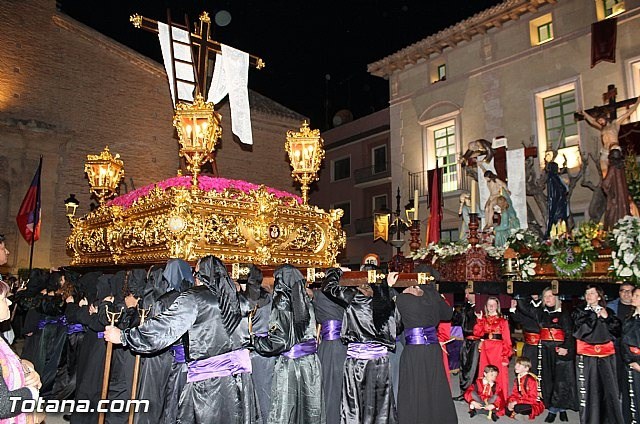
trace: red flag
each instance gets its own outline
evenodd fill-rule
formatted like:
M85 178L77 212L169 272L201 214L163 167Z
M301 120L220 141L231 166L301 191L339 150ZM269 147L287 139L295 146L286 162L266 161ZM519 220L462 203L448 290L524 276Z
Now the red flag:
M27 242L30 243L37 241L40 236L41 193L41 179L42 157L40 157L40 162L29 188L23 200L16 219L19 231Z
M426 243L438 243L440 240L441 225L442 217L442 169L438 168L436 163L436 169L428 171L429 199L429 206L431 211L428 223Z

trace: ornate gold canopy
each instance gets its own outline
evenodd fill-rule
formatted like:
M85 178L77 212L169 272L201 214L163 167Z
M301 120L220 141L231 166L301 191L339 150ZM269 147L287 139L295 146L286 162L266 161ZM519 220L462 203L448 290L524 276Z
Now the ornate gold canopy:
M334 266L339 249L345 246L345 235L340 224L341 210L324 210L299 203L299 198L283 196L263 186L250 190L229 187L219 191L190 187L190 177L182 177L186 182L185 186L174 186L163 190L161 183L127 207L112 203L103 206L83 217L72 221L73 229L67 241L68 252L75 266L103 266L121 264L148 264L164 262L170 258L180 258L190 261L212 254L229 263L252 263L264 266L274 266L287 263L303 267L325 267Z

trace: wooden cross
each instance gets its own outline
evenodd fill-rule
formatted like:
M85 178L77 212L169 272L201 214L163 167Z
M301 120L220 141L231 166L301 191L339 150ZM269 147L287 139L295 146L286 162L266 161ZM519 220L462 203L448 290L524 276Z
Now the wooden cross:
M220 43L210 38L211 28L211 20L207 12L203 12L199 17L200 25L196 27L195 32L190 32L191 43L196 71L196 86L201 94L206 95L205 91L209 64L214 65L216 54L221 54L222 48ZM143 29L154 33L158 33L158 21L144 17L138 14L134 14L129 18L134 27ZM261 69L265 67L265 62L260 58L253 55L249 55L249 64L257 69ZM185 17L186 22L184 26L175 24L171 22L169 15L167 24L171 26L176 26L189 31L188 21Z
M595 106L592 108L584 111L595 118L602 116L607 117L611 122L617 118L617 110L624 107L632 106L637 101L637 97L618 102L616 101L617 89L614 84L609 84L606 91L602 96L604 105L600 106ZM573 118L577 121L584 120L584 114L575 112Z

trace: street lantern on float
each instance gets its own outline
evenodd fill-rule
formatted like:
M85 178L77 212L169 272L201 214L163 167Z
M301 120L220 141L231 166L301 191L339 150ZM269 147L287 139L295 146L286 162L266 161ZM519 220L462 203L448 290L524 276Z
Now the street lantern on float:
M70 197L68 198L64 201L66 212L66 216L70 219L74 218L78 207L79 207L80 202L75 198L75 194L70 194Z
M197 179L201 166L211 160L217 141L222 136L221 115L214 111L214 105L210 102L205 102L201 95L197 94L193 103L179 102L176 107L173 123L178 132L180 147L179 154L187 161L187 168L192 175L192 185L197 187Z
M318 129L313 130L309 128L307 121L305 119L299 131L295 132L291 130L287 132L287 139L285 145L285 150L287 151L292 169L292 177L301 184L301 188L303 204L308 204L308 198L309 184L318 179L317 174L322 160L325 154L323 146L323 140Z
M121 179L124 175L124 164L118 153L113 157L107 145L105 148L99 155L87 155L87 161L85 164L85 172L89 180L90 188L91 192L95 194L102 206L105 200L115 194Z

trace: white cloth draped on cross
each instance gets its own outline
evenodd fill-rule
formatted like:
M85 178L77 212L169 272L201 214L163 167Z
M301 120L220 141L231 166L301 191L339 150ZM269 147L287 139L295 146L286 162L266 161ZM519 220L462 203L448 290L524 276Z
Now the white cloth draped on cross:
M244 144L253 144L248 93L249 54L221 43L222 54L216 54L215 66L210 87L208 91L206 101L216 104L229 95L232 131ZM167 25L158 21L158 31L165 69L169 80L171 95L174 106L180 101L193 102L196 84L195 71L191 49L191 39L188 31L175 27L171 27L171 34Z

